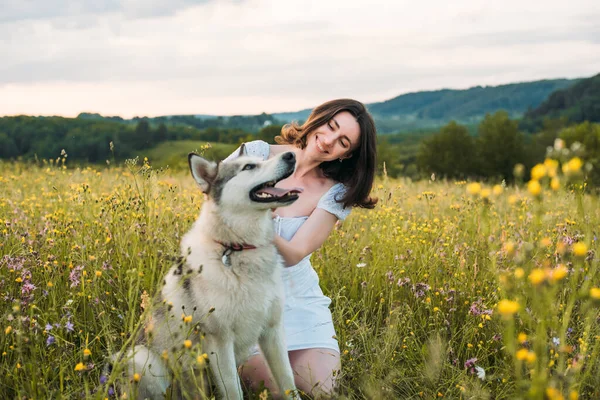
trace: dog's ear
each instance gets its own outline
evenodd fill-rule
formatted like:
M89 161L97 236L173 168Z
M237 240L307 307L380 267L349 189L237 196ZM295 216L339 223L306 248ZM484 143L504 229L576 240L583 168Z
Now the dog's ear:
M242 143L239 148L238 157L240 157L246 155L246 148L245 143Z
M217 175L218 166L215 162L209 161L194 153L189 153L188 160L192 175L204 193L208 193Z

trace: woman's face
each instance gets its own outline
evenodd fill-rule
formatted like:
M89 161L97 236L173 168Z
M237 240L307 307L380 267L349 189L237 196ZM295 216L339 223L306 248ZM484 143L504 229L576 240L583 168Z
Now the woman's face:
M323 125L314 130L307 138L307 145L305 151L309 152L312 156L323 161L331 161L337 159L342 159L350 157L353 151L359 147L360 131L360 126L352 114L347 111L341 111Z

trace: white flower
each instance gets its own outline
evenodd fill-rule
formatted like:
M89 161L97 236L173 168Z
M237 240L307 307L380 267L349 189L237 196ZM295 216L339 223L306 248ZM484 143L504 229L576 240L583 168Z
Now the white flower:
M553 336L552 341L555 346L559 346L560 344L560 339L558 337L554 337Z
M485 371L482 367L478 366L473 367L475 368L477 375L478 378L482 380L485 380L486 375Z
M362 268L366 267L367 264L365 263L359 263L355 266L358 268Z

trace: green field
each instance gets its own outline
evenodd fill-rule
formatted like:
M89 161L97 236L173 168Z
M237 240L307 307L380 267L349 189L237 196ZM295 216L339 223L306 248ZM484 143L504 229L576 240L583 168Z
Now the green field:
M600 328L598 324L600 297L598 265L600 210L598 198L587 195L574 167L567 170L571 182L561 175L550 190L549 178L557 169L550 163L535 172L541 187L480 187L462 182L379 180L373 193L381 199L375 210L356 209L312 258L325 293L333 299L332 312L342 354L341 397L351 399L520 399L600 399ZM118 373L103 377L102 368L106 356L131 344L133 333L140 327L143 299L154 294L177 252L179 241L198 214L203 197L186 171L163 171L142 163L106 168L70 168L64 160L37 164L0 163L0 270L1 320L0 399L90 398L105 399ZM177 142L178 148L159 148L147 155L152 165L185 166L186 154L199 144ZM190 351L202 363L202 348L186 349L182 340L175 355ZM174 154L172 161L161 155ZM232 148L220 149L228 155Z

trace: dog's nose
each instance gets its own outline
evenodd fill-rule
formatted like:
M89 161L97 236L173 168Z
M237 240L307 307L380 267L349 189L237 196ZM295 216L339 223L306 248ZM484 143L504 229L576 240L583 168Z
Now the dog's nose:
M287 152L283 154L282 159L287 162L291 163L295 162L295 153L291 152Z

